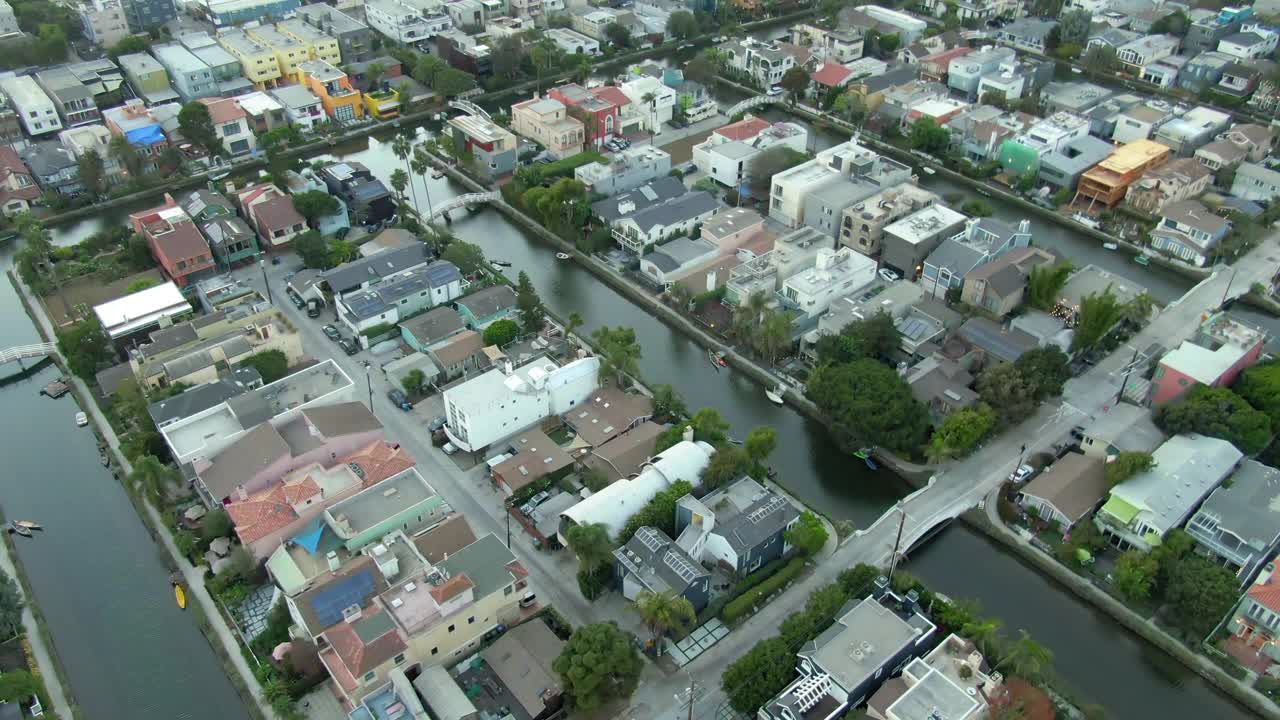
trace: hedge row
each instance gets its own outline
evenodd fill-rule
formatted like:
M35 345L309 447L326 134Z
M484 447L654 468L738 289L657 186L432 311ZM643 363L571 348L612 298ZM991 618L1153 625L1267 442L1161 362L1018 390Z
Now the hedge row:
M794 557L784 567L727 604L721 614L722 620L727 623L731 623L752 613L755 605L762 600L783 587L802 571L805 565L805 559L801 557Z

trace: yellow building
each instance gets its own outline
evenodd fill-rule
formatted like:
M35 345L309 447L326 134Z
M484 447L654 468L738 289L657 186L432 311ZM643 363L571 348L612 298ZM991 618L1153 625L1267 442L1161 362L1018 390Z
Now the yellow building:
M298 83L304 86L320 99L327 115L331 120L346 121L364 117L364 106L361 93L353 88L347 75L329 63L317 60L310 60L298 64L296 75Z
M296 73L298 65L311 59L308 46L271 26L262 26L246 30L250 37L268 48L274 53L282 77L293 77Z
M341 66L342 60L339 43L336 39L307 24L300 19L295 18L278 23L276 27L281 32L307 47L310 60L320 60L336 66Z
M279 63L273 50L252 38L242 31L234 31L217 36L218 43L240 62L243 75L259 89L277 86L282 76Z
M363 94L364 103L368 114L376 119L385 119L397 117L400 113L400 95L395 89L389 88L385 90L376 89Z

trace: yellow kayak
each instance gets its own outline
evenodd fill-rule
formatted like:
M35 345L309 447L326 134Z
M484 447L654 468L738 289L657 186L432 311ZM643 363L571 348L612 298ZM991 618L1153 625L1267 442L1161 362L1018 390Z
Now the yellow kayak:
M174 590L176 602L180 609L185 609L187 601L184 589L181 584L176 584L173 586Z

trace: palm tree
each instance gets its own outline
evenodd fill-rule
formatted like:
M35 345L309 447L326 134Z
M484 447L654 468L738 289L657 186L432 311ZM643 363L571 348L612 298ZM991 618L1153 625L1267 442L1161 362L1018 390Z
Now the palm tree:
M650 129L651 137L657 134L656 119L656 97L652 92L643 94L642 99L649 107L650 111Z
M693 291L687 285L676 283L667 291L673 305L681 312L687 312L694 295Z
M421 177L423 184L428 206L428 214L425 224L429 225L432 220L433 212L432 203L429 190L429 181L427 175L432 166L431 159L427 150L423 144L419 144L413 148L411 163L411 168L414 174Z
M578 58L575 70L575 74L580 82L585 82L591 72L592 68L590 59L585 55L580 55Z
M580 314L576 311L570 313L566 321L564 329L564 345L567 350L570 337L574 331L584 324L584 320Z
M413 146L413 137L407 131L397 135L392 143L392 149L394 154L404 163L406 172L412 170L408 160L411 154ZM417 207L416 186L413 190L415 214L417 212Z
M1155 308L1155 300L1150 294L1143 292L1136 296L1125 305L1123 309L1125 319L1135 324L1142 325L1149 321Z
M696 613L689 600L670 591L656 593L647 590L640 593L636 600L636 607L644 623L651 630L656 654L660 654L660 641L669 631L686 629L696 621Z
M969 639L977 645L984 654L989 654L993 643L999 635L1001 627L1000 619L992 618L990 619L978 619L961 626L959 634Z
M405 199L405 191L409 183L409 175L402 169L398 168L391 173L390 182L393 188L400 197L402 203Z
M776 363L778 352L790 343L792 326L790 317L784 313L768 311L756 335L759 341L761 353L768 357L771 365Z
M997 664L995 669L1006 666L1016 674L1025 679L1034 681L1040 679L1045 671L1052 665L1053 657L1052 651L1036 642L1025 630L1020 630L1020 637L1009 646L1003 659Z
M129 477L130 484L136 487L140 486L153 501L160 502L163 498L168 486L176 481L176 477L174 471L152 455L146 455L135 461Z

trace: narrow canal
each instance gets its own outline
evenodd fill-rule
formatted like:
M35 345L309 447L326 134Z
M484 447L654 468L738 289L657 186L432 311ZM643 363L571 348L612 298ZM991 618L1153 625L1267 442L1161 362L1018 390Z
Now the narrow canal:
M811 505L834 517L865 526L906 492L906 485L887 471L871 473L836 450L823 428L789 409L770 404L758 386L733 373L711 367L704 351L600 282L573 262L556 262L553 251L492 209L471 215L458 213L452 229L459 237L482 247L488 256L512 262L511 274L526 271L546 304L561 316L577 311L584 317L586 333L602 325L633 327L644 350L639 368L648 381L675 385L692 408L715 406L732 425L732 434L740 437L757 425L772 425L779 433L778 449L771 460L786 486ZM910 560L910 570L945 595L976 599L988 614L1000 617L1011 632L1023 628L1055 651L1057 669L1068 685L1088 701L1105 706L1116 718L1181 717L1244 718L1248 713L1147 645L1125 634L1113 623L971 531L959 526L947 530ZM1037 242L1051 243L1079 266L1091 262L1145 284L1156 298L1167 302L1191 285L1175 274L1138 272L1122 257L1102 250L1062 228L1034 222ZM388 137L335 148L335 156L362 162L386 182L401 163L390 150ZM425 211L428 186L433 205L463 192L446 179L418 178L419 206ZM55 235L59 244L88 236L108 222L118 222L123 213L63 227ZM1013 209L995 200L997 216L1016 222ZM960 192L958 188L938 187L938 193Z
M194 621L175 605L161 546L152 541L121 485L102 466L91 429L75 427L74 416L79 409L71 395L53 401L38 394L41 388L59 375L52 364L29 377L0 385L0 404L7 418L0 445L6 471L0 474L0 496L7 518L34 520L46 528L31 539L14 537L20 559L84 717L93 720L134 720L140 717L180 720L223 720L248 717L245 707ZM0 348L40 341L7 277L0 284ZM12 267L13 246L0 251L0 270ZM0 375L18 371L16 363L0 367Z

